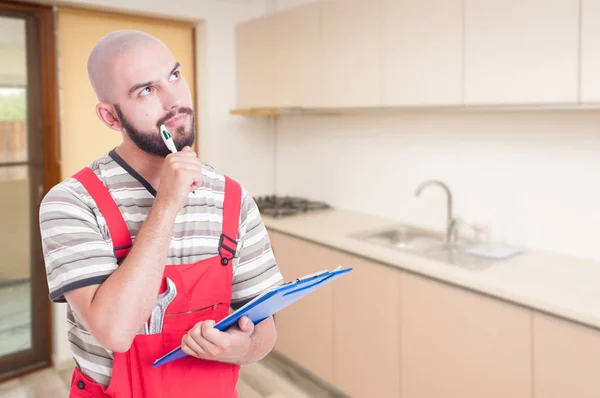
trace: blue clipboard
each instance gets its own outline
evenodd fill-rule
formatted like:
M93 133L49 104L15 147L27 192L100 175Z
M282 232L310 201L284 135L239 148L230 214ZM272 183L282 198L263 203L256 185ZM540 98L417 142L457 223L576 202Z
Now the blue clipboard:
M310 293L351 271L352 267L345 269L337 269L333 271L325 271L309 275L269 290L258 296L216 324L214 328L223 331L236 324L242 316L247 316L255 325ZM155 361L152 367L157 367L187 356L180 346Z

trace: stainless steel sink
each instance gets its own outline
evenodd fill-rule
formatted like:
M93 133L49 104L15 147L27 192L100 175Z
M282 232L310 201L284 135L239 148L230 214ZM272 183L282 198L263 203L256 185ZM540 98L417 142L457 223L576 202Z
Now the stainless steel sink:
M498 261L466 253L468 249L475 245L471 242L463 240L458 241L450 244L444 243L434 245L426 249L419 254L431 259L440 261L472 270L482 270L497 263Z
M397 250L411 253L435 260L473 270L480 270L485 268L494 264L494 260L476 256L466 253L467 250L475 244L465 239L459 239L451 243L446 242L443 233L402 224L375 231L367 231L351 235L352 238Z
M399 225L394 227L379 231L369 232L358 234L355 237L383 245L390 246L399 249L413 251L423 250L432 246L443 242L440 236L433 232L404 225Z

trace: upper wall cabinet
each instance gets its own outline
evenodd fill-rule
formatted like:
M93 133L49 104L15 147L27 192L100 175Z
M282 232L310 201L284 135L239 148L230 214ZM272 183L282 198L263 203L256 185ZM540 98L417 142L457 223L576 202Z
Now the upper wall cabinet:
M323 105L322 96L322 80L321 21L321 4L317 2L284 11L274 15L275 25L275 44L274 48L275 64L275 85L274 106L285 107L317 107Z
M383 103L387 106L459 105L461 101L462 83L462 56L463 0L383 0L383 20L382 85Z
M550 3L546 0L465 0L465 104L472 104L557 104L566 103L573 104L578 101L578 66L579 0L554 0Z
M582 11L581 30L581 103L600 103L600 23L600 0L581 0Z
M275 30L274 17L267 17L242 23L238 25L236 30L237 42L237 106L241 108L266 107L272 106L275 93L275 89L273 76L274 72L274 55L273 46L275 42Z
M329 107L346 107L377 106L381 105L381 0L347 0L343 1L323 1L321 14L323 69L323 105Z
M238 107L299 107L316 108L479 105L498 106L558 105L600 102L600 28L596 21L600 19L600 0L554 0L551 5L545 0L330 0L311 3L238 25Z

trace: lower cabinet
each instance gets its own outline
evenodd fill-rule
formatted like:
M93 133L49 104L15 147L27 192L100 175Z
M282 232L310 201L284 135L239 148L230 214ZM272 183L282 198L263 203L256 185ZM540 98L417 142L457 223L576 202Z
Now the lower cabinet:
M482 398L531 398L531 311L487 297L420 277L404 273L401 282L401 352L402 398Z
M285 279L288 280L324 269L353 268L352 272L291 305L274 316L279 337L275 350L321 379L354 398L399 397L400 391L399 377L400 367L399 337L400 323L399 286L400 274L397 270L377 264L331 249L282 234L270 231L270 237L276 259Z
M354 268L351 273L295 303L275 315L278 337L275 350L317 377L353 398L389 397L396 398L600 398L598 375L600 368L600 331L546 315L481 294L416 275L277 232L269 231L276 259L285 279L290 280L311 273L340 266Z
M400 289L401 274L398 270L349 255L338 253L332 266L340 265L344 268L350 267L354 270L345 277L333 282L334 302L334 384L352 398L400 397Z
M600 331L546 315L535 313L533 326L534 330L534 398L600 398L600 382L599 378L600 366Z
M334 384L333 375L334 362L333 303L333 284L328 284L274 315L278 335L275 350L326 382ZM276 260L284 278L287 281L331 267L335 260L332 256L334 252L323 247L316 245L279 233L269 232L272 246Z

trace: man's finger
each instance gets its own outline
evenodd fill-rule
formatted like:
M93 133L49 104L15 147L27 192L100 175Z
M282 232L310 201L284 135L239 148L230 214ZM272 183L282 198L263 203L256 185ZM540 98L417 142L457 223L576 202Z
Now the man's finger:
M205 358L206 354L202 347L195 341L189 333L182 338L182 349L186 354L200 358Z
M211 333L208 331L213 328L214 322L210 321L207 321L202 323L201 327L193 332L192 336L197 344L203 349L203 351L212 356L215 356L219 354L221 350L213 343L206 336Z
M167 156L170 156L180 158L198 158L196 153L194 151L190 150L188 151L181 151L176 153L172 153Z
M239 323L240 330L246 334L251 335L254 329L254 324L248 317L244 316L240 318Z
M211 343L215 345L218 349L226 351L230 348L231 343L229 335L214 328L215 322L211 320L204 322L202 326L202 333L203 337Z
M182 152L193 152L193 149L189 146L184 146L181 151Z

